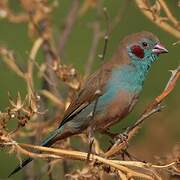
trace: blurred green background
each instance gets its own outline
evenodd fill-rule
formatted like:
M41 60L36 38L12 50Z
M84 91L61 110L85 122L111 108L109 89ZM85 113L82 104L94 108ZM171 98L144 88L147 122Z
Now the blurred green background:
M159 95L164 88L170 76L169 70L176 68L179 64L180 60L180 45L174 46L171 44L177 41L173 36L167 33L149 21L138 9L133 1L130 1L127 9L122 18L121 22L117 26L110 37L107 50L106 59L110 58L116 49L120 40L125 36L132 33L144 30L150 31L157 35L162 42L169 51L169 53L161 56L159 61L154 64L145 83L144 90L141 95L140 100L138 104L131 114L127 117L127 121L119 124L112 128L116 130L116 131L126 127L129 122L133 122L143 110L145 106L156 96ZM166 99L163 103L167 106L163 111L148 119L148 120L140 131L134 138L130 145L129 151L140 159L154 162L154 156L161 156L166 154L171 151L175 144L178 144L180 139L180 86L178 83L174 90ZM92 30L87 25L97 19L97 13L95 8L91 8L82 17L78 17L77 21L71 33L62 58L64 63L71 64L75 67L82 73L88 56L92 40ZM27 29L27 24L14 24L10 23L6 20L0 19L0 44L14 50L16 54L19 64L25 65L27 63L28 53L32 46L32 41L28 38ZM10 70L1 60L0 65L0 110L3 111L8 105L8 92L11 92L14 96L19 91L24 94L26 93L25 83ZM56 42L59 36L66 16L69 10L72 0L60 0L59 6L53 11L52 16L53 33ZM17 159L12 155L7 154L5 151L0 151L0 179L5 178L9 172L13 169L17 162ZM112 0L114 1L103 0L103 6L106 6L108 11L110 20L114 18L125 2L122 0ZM169 7L177 18L180 19L180 10L177 5L179 0L167 0ZM18 12L21 8L17 0L11 0L11 6L13 10ZM97 57L94 64L93 72L101 64ZM103 38L99 45L97 54L101 53L103 45ZM22 173L18 174L10 179L22 179ZM39 56L39 61L42 61L42 55ZM104 19L100 19L104 25Z

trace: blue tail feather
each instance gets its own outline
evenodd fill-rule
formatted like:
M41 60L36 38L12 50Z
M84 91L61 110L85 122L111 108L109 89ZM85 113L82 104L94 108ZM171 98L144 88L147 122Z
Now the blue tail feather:
M51 146L54 142L53 139L61 132L61 128L60 128L56 130L49 136L49 137L42 142L41 146L47 147ZM33 158L26 158L28 159L24 159L21 165L17 166L10 174L8 177L8 178L10 177L19 171L33 160Z

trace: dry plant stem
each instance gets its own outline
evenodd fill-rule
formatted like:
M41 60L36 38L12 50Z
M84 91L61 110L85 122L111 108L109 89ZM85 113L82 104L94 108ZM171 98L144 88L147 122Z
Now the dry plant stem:
M18 149L21 153L33 158L55 158L60 159L67 158L77 160L86 160L87 156L88 153L84 152L76 151L72 150L60 149L55 148L38 146L34 145L21 143L17 143L16 141L9 141L11 142L3 143L3 145L12 146L13 146ZM114 160L106 159L97 155L93 154L90 155L90 160L93 161L98 160L101 162L107 161L105 164L109 162L125 166L137 167L142 168L149 168L166 169L173 166L177 164L179 162L174 161L164 165L157 165L149 163L136 161L128 161ZM35 153L29 152L31 151L26 150L26 148L30 148L43 152L47 152L42 154Z
M36 60L36 56L40 48L43 43L43 39L42 38L38 38L34 43L30 52L28 64L28 68L25 78L26 76L26 80L28 89L28 94L29 100L30 102L32 98L35 98L35 95L33 91L34 91L33 73L33 69L34 61Z
M46 66L45 72L53 84L55 84L55 77L54 79L55 74L52 69L48 67L48 65L50 66L57 59L55 56L50 43L51 37L51 29L49 20L48 15L48 13L43 10L41 10L45 8L45 4L41 3L37 1L34 1L34 5L31 7L31 1L24 1L24 7L29 14L31 26L34 27L31 29L34 29L34 33L37 33L40 43L38 43L38 41L34 41L36 46L34 47L41 47L43 51L45 59ZM29 56L31 57L28 66L28 71L29 89L28 93L32 93L32 97L35 97L33 83L33 77L32 79L33 73L33 65L34 67L33 59L34 61L33 56ZM44 88L50 89L55 95L59 96L59 94L57 89L55 85L53 86L49 85L48 81L45 80L47 79L43 79L43 82L45 86ZM35 137L31 137L29 138L32 143L39 143L40 135L42 133L38 133ZM42 96L40 103L40 111L45 111L45 107L46 99ZM40 121L44 121L47 119L46 118L45 114L42 115L37 117ZM32 169L28 170L27 168L27 175L29 174L28 171L32 172ZM37 132L41 130L37 128L36 130ZM33 174L32 177L35 178L35 174ZM30 12L34 12L35 13L30 13ZM36 43L38 44L37 46Z
M0 18L4 19L6 18L9 22L14 23L20 23L27 22L29 19L28 15L24 13L20 13L16 14L11 10L9 6L9 2L6 0L1 0L0 3Z
M104 8L104 13L107 23L107 31L104 37L104 45L103 49L102 54L99 55L99 57L103 62L106 54L106 53L108 41L109 36L108 35L109 31L108 16L106 8ZM101 94L100 84L102 79L101 76L99 76L98 81L98 88L95 93L96 95L96 97L93 109L92 116L91 118L94 119L97 105L98 103L99 97ZM90 126L87 131L88 133L90 145L90 150L87 157L87 160L89 160L89 156L91 152L94 139L94 128L93 130ZM102 77L104 72L102 69Z
M154 107L161 103L169 94L174 88L178 79L179 79L180 75L180 66L175 69L176 70L171 70L172 75L171 76L164 90L160 95L155 98L155 100L148 105L146 109L145 107L145 112L148 112L149 111Z
M42 38L38 38L34 43L30 52L30 55L29 56L30 60L28 62L28 75L30 79L30 82L32 85L33 88L33 69L34 61L36 60L36 56L38 52L38 51L43 43L44 40Z
M96 52L98 47L98 44L100 39L103 35L103 33L100 29L100 23L98 23L97 21L92 24L93 32L93 36L92 45L90 50L89 55L87 62L85 66L85 77L86 77L90 74L93 63L95 59ZM128 6L128 5L130 1L128 0L124 3L124 5L121 11L116 16L112 22L110 23L109 24L109 19L107 10L105 7L103 12L105 17L106 23L106 34L104 38L106 42L105 41L105 46L103 50L103 54L101 55L100 53L99 57L103 60L105 56L105 52L107 48L107 43L109 35L110 34L111 34L114 29L120 22L123 16L126 11L125 11ZM102 9L102 7L99 7L97 8ZM101 4L98 5L101 6ZM100 12L99 13L100 15Z
M180 44L180 40L175 42L171 45L175 46Z
M49 158L62 159L66 158L70 159L81 160L86 161L87 157L88 154L84 152L75 151L58 149L54 148L50 148L38 146L36 146L28 144L19 144L15 142L12 142L8 143L3 143L6 145L12 145L17 148L17 150L21 153L34 158ZM139 177L147 179L155 179L150 176L145 174L143 174L139 173L127 167L133 167L145 169L151 172L156 178L157 179L162 179L150 168L161 169L166 169L173 166L177 165L177 161L176 163L175 161L168 164L162 165L154 165L150 163L147 163L135 161L125 161L113 160L109 160L99 156L91 154L89 160L92 161L97 161L115 168L115 169L119 170L124 173L125 173L131 177ZM23 148L32 148L32 149L44 152L47 152L44 154L38 154L30 152Z
M134 129L137 127L137 129L139 125L144 122L144 120L151 116L152 115L156 113L161 111L165 106L158 105L157 107L153 108L153 109L146 112L142 114L140 118L138 119L134 125L126 130L127 133L129 133Z
M49 99L61 109L64 109L64 104L60 99L50 92L44 89L45 90L41 90L40 93L44 96Z
M118 171L118 174L121 180L128 180L127 176L122 172L120 171Z
M61 97L58 89L57 88L57 84L58 84L56 75L55 74L55 73L51 67L54 61L58 60L58 57L57 56L52 49L51 45L50 45L49 41L46 41L44 42L42 47L44 52L45 58L45 59L47 66L46 71L47 75L51 82L51 86L45 79L44 82L44 88L48 90L49 90L60 99L61 99ZM52 85L53 83L53 87Z
M100 25L99 22L95 21L97 22L95 22L91 25L93 30L93 34L92 43L89 53L89 58L88 56L87 62L85 66L85 78L88 77L91 72L92 66L95 59L98 46L99 41L102 36L102 33L100 29Z
M0 48L0 53L3 57L2 60L7 64L9 68L13 71L20 77L24 79L25 79L25 75L17 65L15 62L15 58L12 52L13 51L8 50L4 48Z
M62 56L62 55L64 51L65 46L71 32L74 24L75 24L77 18L78 12L80 5L80 1L78 0L73 0L72 3L71 7L69 11L69 13L66 18L65 21L64 28L63 32L61 32L59 40L58 49L60 55Z
M172 91L175 86L178 79L179 79L180 73L180 65L176 70L172 71L171 70L172 74L167 84L165 89L161 94L160 96L156 97L154 101L149 104L145 109L144 113L141 116L136 122L135 125L134 125L125 131L125 132L127 135L127 140L125 141L121 141L121 139L120 139L112 146L110 150L108 150L105 154L106 157L110 157L115 155L121 152L122 152L122 150L127 148L127 144L134 135L136 133L137 133L140 128L140 126L145 120L146 119L153 114L157 112L162 108L160 105L160 104L167 96Z
M15 143L6 143L6 145L15 145L20 152L31 157L36 158L47 158L48 156L52 158L63 158L61 159L67 158L71 159L80 160L86 161L88 153L76 151L65 150L53 148L49 148L40 146L36 146L28 144L22 144L24 143L19 144ZM109 160L99 156L90 154L89 160L92 161L98 161L106 165L110 166L127 174L128 174L128 177L138 177L146 179L153 179L151 176L141 173L135 171L129 168L119 164L113 162L113 160ZM45 157L44 154L36 154L28 151L23 148L32 148L35 150L46 152L50 153L49 154L45 154Z
M167 16L169 20L173 23L175 27L178 26L179 22L178 21L172 14L164 0L158 0L160 4Z
M135 0L135 2L144 15L150 19L151 21L164 30L177 38L180 39L180 31L176 28L178 27L174 27L167 23L168 22L162 21L162 17L161 17L158 15L153 13L150 8L146 2L147 1L141 0ZM167 8L166 10L166 15L167 13ZM172 16L170 17L171 19L172 21ZM161 3L162 5L162 0Z
M113 146L112 146L110 150L108 150L105 154L106 157L108 158L112 156L116 155L120 153L122 153L123 150L127 148L128 143L135 134L140 129L139 125L146 119L152 115L160 110L160 107L159 107L155 109L151 109L153 110L142 115L132 127L128 128L125 132L127 135L128 136L126 140L124 141L120 140L122 139L117 140Z
M39 49L42 44L43 40L40 38L34 42L34 43L30 52L28 64L28 69L26 73L23 72L18 66L15 61L17 61L16 60L12 52L11 51L4 48L2 48L0 49L0 53L3 57L4 62L20 77L26 82L27 86L29 101L30 101L33 96L34 99L33 84L33 62L36 58L37 53Z
M28 73L24 73L18 66L15 61L16 61L16 60L12 52L11 51L4 48L2 48L0 49L0 53L3 57L2 60L8 65L11 70L12 70L20 77L26 82L27 86L28 93L29 97L30 100L32 96L33 97L34 97L33 92L33 84L31 78L32 78L30 74L31 73L26 72ZM35 54L34 55L35 57Z
M34 14L30 14L30 18L31 22L39 37L43 39L42 48L44 54L46 66L47 66L45 72L47 74L48 78L51 82L51 84L50 85L48 80L47 82L45 78L43 84L43 85L45 89L49 90L53 93L59 98L61 98L60 94L57 88L57 79L55 73L52 68L55 62L59 62L59 58L56 53L54 49L53 50L51 42L52 40L52 33L50 25L49 19L46 13L45 14L43 13L41 18L37 20L37 18L35 13ZM34 9L35 12L37 11L37 15L38 13L38 9ZM42 99L42 104L45 99ZM44 105L40 105L42 106Z
M126 161L112 160L114 162L118 164L119 164L127 166L132 166L142 168L153 168L162 169L166 169L173 166L177 164L177 162L174 162L174 161L168 164L162 165L156 165L149 163L142 162L136 161Z

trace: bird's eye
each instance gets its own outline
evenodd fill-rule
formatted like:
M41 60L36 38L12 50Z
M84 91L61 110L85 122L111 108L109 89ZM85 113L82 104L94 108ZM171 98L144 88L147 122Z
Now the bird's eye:
M145 42L142 43L143 47L147 47L149 45Z

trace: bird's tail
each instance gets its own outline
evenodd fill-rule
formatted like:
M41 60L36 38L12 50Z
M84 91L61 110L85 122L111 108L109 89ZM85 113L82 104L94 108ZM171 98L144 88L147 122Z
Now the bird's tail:
M58 134L59 135L61 132L61 128L59 128L52 132L52 134L43 141L41 145L42 146L46 147L50 147L54 142L54 140ZM26 158L28 159L24 159L22 163L13 170L8 177L8 178L10 177L19 171L25 166L33 160L33 158Z

